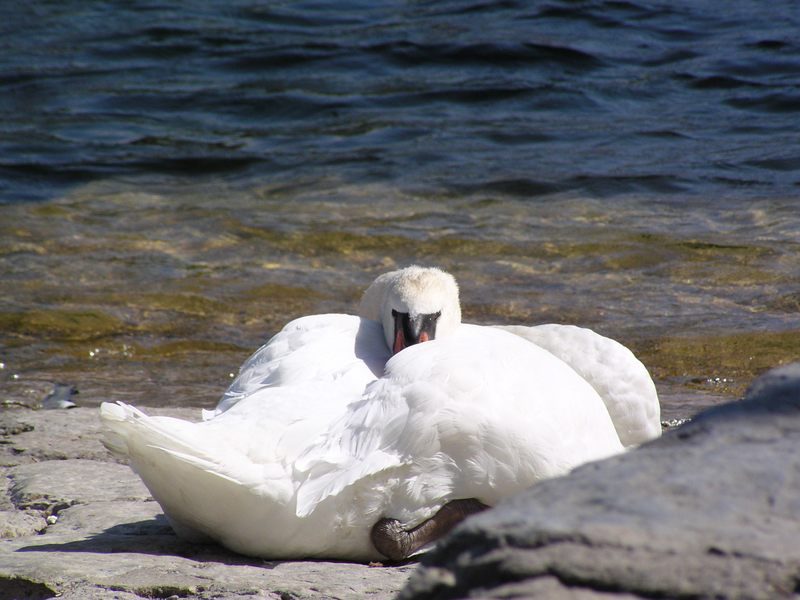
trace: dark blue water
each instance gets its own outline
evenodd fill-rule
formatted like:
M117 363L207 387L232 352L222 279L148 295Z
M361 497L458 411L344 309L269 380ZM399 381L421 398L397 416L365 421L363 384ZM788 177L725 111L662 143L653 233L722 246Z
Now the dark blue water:
M353 311L360 293L378 273L414 262L442 265L459 279L465 320L484 323L560 322L588 326L631 345L654 375L666 414L677 418L741 393L757 373L800 356L800 3L726 1L338 2L6 0L0 3L0 401L31 403L61 382L77 386L84 405L117 398L139 404L214 405L241 361L292 317L310 313Z
M7 0L0 5L0 203L58 198L77 185L108 178L149 185L207 178L247 186L266 180L311 188L332 177L344 182L377 182L420 193L508 195L525 198L572 191L599 198L629 193L758 197L795 196L800 188L800 5L794 1L664 2L647 1L449 2L264 2L233 0L227 2L87 1L20 2Z

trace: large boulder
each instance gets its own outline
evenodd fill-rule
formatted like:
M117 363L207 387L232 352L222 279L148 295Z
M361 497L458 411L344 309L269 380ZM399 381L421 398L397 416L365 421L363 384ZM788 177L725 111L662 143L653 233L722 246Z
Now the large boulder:
M769 598L796 597L800 592L800 362L767 373L752 385L746 399L704 412L689 423L644 446L615 458L581 467L568 476L544 482L486 512L469 519L427 557L400 596L402 600L460 598Z

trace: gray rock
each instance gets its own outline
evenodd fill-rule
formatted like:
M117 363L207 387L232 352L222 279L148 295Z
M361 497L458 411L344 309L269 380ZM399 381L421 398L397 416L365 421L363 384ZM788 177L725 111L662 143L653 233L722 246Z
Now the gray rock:
M127 467L123 465L90 460L74 459L59 460L21 465L8 469L8 476L12 483L10 493L11 501L17 508L41 510L51 514L63 508L79 503L102 502L117 500L134 500L145 501L150 499L149 493L139 478Z
M107 462L114 460L100 443L100 425L98 408L77 408L61 411L14 409L5 408L0 411L0 466L11 466L25 463L80 458ZM187 408L173 409L148 409L148 414L159 414L192 420L199 419L200 409Z
M745 400L709 410L654 442L610 460L583 466L564 478L547 481L460 525L443 544L427 556L400 596L402 600L460 598L779 598L800 596L800 362L768 373L753 384Z
M47 527L47 523L44 517L39 514L30 512L11 510L13 511L0 511L0 539L4 539L22 537L36 535Z
M24 409L0 410L0 598L81 600L161 598L216 599L251 599L392 598L404 584L414 566L372 567L368 565L312 561L269 562L240 556L217 546L189 544L177 538L140 480L127 466L116 463L99 442L98 410L78 407L65 411L36 411ZM199 409L161 409L148 412L197 419Z

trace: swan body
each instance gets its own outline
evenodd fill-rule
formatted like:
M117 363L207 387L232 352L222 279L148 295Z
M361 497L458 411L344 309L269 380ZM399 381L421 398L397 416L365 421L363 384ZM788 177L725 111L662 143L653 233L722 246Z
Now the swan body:
M387 514L411 525L429 518L450 499L476 498L489 505L544 478L564 474L577 465L623 450L604 405L595 390L553 355L506 332L466 325L449 337L408 348L387 361L385 375L367 386L362 397L345 407L329 407L325 384L313 381L296 386L263 388L207 422L191 423L165 417L149 417L129 405L104 403L101 410L109 447L127 456L178 533L192 540L211 538L237 552L266 558L321 557L357 560L381 559L368 538L372 524ZM500 364L509 376L497 377Z
M416 267L381 276L365 293L360 316L319 314L292 321L247 361L214 411L205 411L199 424L166 417L150 417L130 405L103 403L101 413L106 447L129 460L179 535L191 540L211 539L239 553L267 558L318 557L367 561L381 558L370 538L371 527L386 516L410 527L425 521L451 500L473 498L490 506L544 478L560 475L585 462L609 456L624 450L607 401L598 391L601 386L555 352L559 344L533 339L531 333L461 324L457 285L442 271ZM557 328L547 334L556 340Z

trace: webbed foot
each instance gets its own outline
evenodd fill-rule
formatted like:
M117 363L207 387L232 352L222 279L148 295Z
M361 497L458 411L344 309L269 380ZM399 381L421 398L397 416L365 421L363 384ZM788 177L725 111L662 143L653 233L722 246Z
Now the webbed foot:
M468 516L484 510L490 508L475 498L451 501L443 506L434 516L415 527L406 531L398 519L384 518L378 521L371 530L371 539L376 549L387 558L397 561L407 558L419 549L441 537L447 533Z

